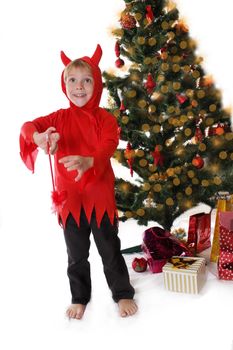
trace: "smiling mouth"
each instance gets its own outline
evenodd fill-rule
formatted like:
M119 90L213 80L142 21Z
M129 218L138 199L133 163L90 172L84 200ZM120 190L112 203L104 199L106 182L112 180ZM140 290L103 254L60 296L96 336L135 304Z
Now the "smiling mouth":
M86 96L86 94L84 93L80 93L78 94L73 94L74 97L78 98L82 97L81 98Z

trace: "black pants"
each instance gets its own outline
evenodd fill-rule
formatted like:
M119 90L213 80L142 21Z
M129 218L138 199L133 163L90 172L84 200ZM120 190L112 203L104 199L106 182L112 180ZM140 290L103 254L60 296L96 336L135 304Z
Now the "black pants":
M68 268L67 273L69 278L72 297L72 303L76 303L87 304L91 297L91 286L90 265L88 260L90 244L90 233L92 232L98 251L102 259L105 276L115 302L117 302L121 299L131 299L134 295L134 289L130 284L128 271L123 257L120 251L120 240L118 236L118 229L116 219L113 226L108 217L107 213L105 213L102 219L100 227L97 226L95 211L93 211L90 223L89 224L83 209L82 210L80 220L80 225L78 226L71 214L68 216L64 233L67 248L68 258Z

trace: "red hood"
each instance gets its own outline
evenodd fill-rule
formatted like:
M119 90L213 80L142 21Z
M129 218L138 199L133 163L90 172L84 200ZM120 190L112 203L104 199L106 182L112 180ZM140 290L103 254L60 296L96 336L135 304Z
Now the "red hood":
M80 60L84 61L89 64L92 70L92 72L94 80L94 90L92 98L89 100L87 104L82 107L79 107L75 106L69 99L70 105L70 106L74 108L74 107L78 110L87 111L94 110L99 107L99 105L103 89L102 77L100 69L98 65L100 60L102 56L102 50L99 44L98 44L94 53L92 57L91 58L86 56L79 58ZM61 51L61 59L64 65L67 66L72 60L67 57L64 53L65 52ZM64 73L64 69L61 78L61 83L63 92L67 97L66 93L66 90L64 81L63 77Z

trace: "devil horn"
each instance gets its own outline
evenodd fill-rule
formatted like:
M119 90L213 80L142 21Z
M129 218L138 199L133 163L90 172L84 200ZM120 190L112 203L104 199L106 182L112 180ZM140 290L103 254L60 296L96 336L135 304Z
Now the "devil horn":
M64 65L67 66L71 61L72 60L68 58L62 50L60 54L61 58L61 59Z
M94 53L92 57L91 58L92 61L98 66L100 60L102 56L102 50L100 45L98 44Z

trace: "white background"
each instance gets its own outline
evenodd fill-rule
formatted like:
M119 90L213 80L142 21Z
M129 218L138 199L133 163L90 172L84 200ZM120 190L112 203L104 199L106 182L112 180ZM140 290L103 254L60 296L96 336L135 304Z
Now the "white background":
M120 0L61 1L43 0L38 1L20 0L10 0L1 4L0 15L1 118L0 147L1 163L0 180L0 316L1 328L0 347L5 350L21 348L26 350L48 349L89 348L91 342L96 348L108 349L151 347L163 350L184 348L195 349L230 350L233 337L232 317L233 305L232 282L219 281L212 266L208 266L208 281L199 296L178 294L165 291L161 274L155 275L147 271L144 275L135 273L131 267L132 256L125 256L140 311L134 318L119 319L116 306L112 301L103 274L100 259L93 244L90 252L93 280L93 296L82 321L67 321L63 315L70 298L66 270L66 256L64 240L55 218L50 212L50 200L51 182L47 157L40 152L36 166L36 172L33 176L24 166L19 157L18 138L20 128L23 122L69 105L60 88L60 75L63 68L59 56L61 49L72 59L93 53L97 43L101 44L103 51L101 70L114 69L115 56L114 49L115 41L109 32L117 23L119 13L124 7L124 2ZM233 52L231 35L233 3L229 0L177 0L181 15L186 18L192 37L197 40L199 54L204 57L205 70L214 77L216 86L222 90L224 106L231 107L233 98L232 73ZM132 220L120 226L120 235L123 247L141 243L141 237L144 227L137 226ZM189 213L178 219L175 226L187 228ZM121 169L114 164L118 176ZM122 171L123 177L128 172Z

